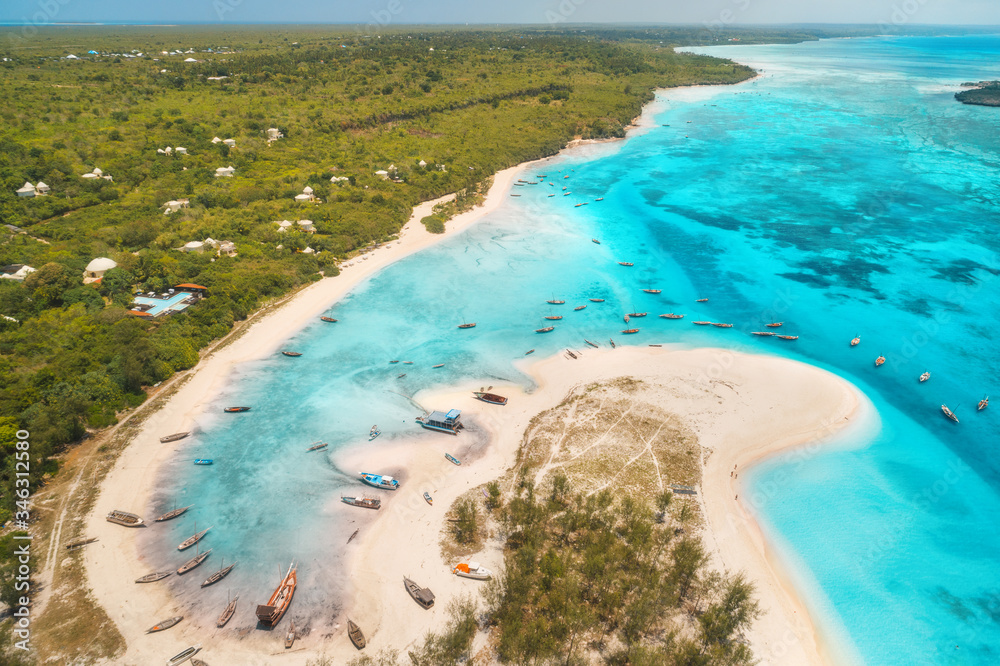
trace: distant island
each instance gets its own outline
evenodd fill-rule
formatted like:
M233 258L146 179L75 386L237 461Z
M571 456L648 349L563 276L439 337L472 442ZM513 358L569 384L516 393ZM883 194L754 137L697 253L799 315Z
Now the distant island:
M993 81L981 81L977 83L967 82L961 85L967 89L955 94L955 98L963 104L967 104L996 107L1000 106L1000 81L995 80Z

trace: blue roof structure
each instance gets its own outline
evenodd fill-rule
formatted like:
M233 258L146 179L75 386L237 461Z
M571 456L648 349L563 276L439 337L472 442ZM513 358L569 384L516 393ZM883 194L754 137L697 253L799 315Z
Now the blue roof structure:
M192 295L188 292L176 292L166 298L142 296L135 296L133 300L133 304L151 306L144 311L152 317L180 311L188 307L188 303L181 303Z
M458 419L462 411L455 409L450 409L445 416L446 420L452 421Z

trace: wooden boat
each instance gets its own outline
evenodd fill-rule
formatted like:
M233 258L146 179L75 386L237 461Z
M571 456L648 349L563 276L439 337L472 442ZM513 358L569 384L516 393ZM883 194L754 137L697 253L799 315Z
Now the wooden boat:
M212 465L214 461L213 459L206 459L200 458L194 460L194 464L197 465Z
M987 407L989 403L989 396L987 396L983 398L985 399L980 400L978 404L977 411L981 411Z
M213 549L209 549L204 553L199 553L177 569L177 574L182 575L190 571L200 565L211 553Z
M155 582L160 580L172 574L174 571L156 572L149 574L143 576L135 580L135 583L144 583Z
M585 305L581 305L574 308L574 311L579 311L584 309L588 306Z
M359 472L360 478L366 484L378 488L386 490L397 490L399 486L399 482L390 476Z
M445 364L442 363L442 364L433 365L432 368L435 369L439 368L444 367Z
M349 537L347 541L348 544L355 539L358 535L360 530L356 529Z
M286 356L291 357L297 357L302 356L302 353L289 351L282 351L281 353Z
M587 202L582 202L584 203L579 203L574 205L574 207L580 207L586 205L588 205Z
M183 514L190 509L194 505L189 505L184 507L176 508L161 515L156 518L154 522L162 522L170 520L179 516Z
M429 505L433 505L433 499L429 493L430 492L423 492L423 497L425 500Z
M752 335L761 336L774 336L775 334L776 333L768 331L766 332L761 332L757 331L751 333Z
M612 348L614 349L616 346L612 338L609 338L609 341Z
M189 537L180 544L178 545L177 549L181 551L186 549L195 544L202 539L207 532L212 528L210 527Z
M572 359L576 360L578 357L576 353L575 354L572 350L566 349L566 354Z
M457 465L461 465L462 461L457 458L449 453L447 453L443 456L448 459L448 462L451 462L456 464Z
M476 398L487 403L499 405L507 405L508 398L503 396L481 391L474 391L473 393Z
M565 304L565 300L551 299L553 300L547 300L546 302L550 304Z
M453 568L453 573L458 576L464 577L477 580L487 580L492 576L492 572L475 561L467 563L460 563Z
M589 300L596 303L605 302L605 299L601 298L590 298Z
M860 336L856 336L851 340L850 345L852 346L856 346L860 343L861 339Z
M270 626L274 626L278 623L290 604L297 582L296 570L293 562L284 577L266 604L258 605L256 611L256 615L260 623Z
M325 442L317 442L310 446L307 450L307 452L315 451L325 449L329 444Z
M698 298L700 299L696 299L696 302L702 303L704 302L708 302L709 299L707 298Z
M724 328L732 328L733 326L732 324L726 323L719 323L713 322L712 325L717 327Z
M183 616L176 616L160 622L146 630L146 634L162 631L178 624L183 618Z
M377 426L378 425L373 425L369 433L369 441L371 441L378 437L381 433Z
M65 546L67 550L75 550L91 543L95 542L99 539L95 537L93 538L85 538L76 540L69 543Z
M877 367L883 365L885 361L885 357L883 355L879 355L875 361L875 366Z
M592 242L596 244L600 244L601 243L598 239L594 238L591 238Z
M598 347L600 346L595 343L586 339L585 338L585 343L594 348L600 348Z
M166 666L178 666L191 658L201 650L200 644L186 648L166 661Z
M196 658L192 658L190 662L191 666L208 666L208 664L202 660Z
M564 317L560 316L545 316L544 319L549 320L560 320Z
M519 197L522 195L518 194L510 194L511 197Z
M358 507L379 510L381 505L381 500L377 498L356 497L340 496L343 503Z
M628 313L628 316L635 318L639 317L643 317L647 316L648 312L631 312L633 313Z
M538 333L545 333L554 330L554 326L548 326L550 327L545 327L540 329L536 329L535 332Z
M292 620L290 628L286 635L284 645L285 649L290 649L294 643L296 637L294 623Z
M594 200L596 201L603 201L604 199L604 197L600 197L596 199Z
M630 316L627 314L625 314L623 318L623 319L626 324L629 323L630 319Z
M391 364L398 364L399 362L399 360L392 360L388 362Z
M783 322L773 322L765 325L766 327L773 328L781 327L783 324Z
M548 194L547 197L552 198L550 197L554 197L557 195L553 194Z
M366 645L366 640L360 628L352 621L348 618L348 635L352 643L359 650L363 649Z
M927 371L926 371L919 376L919 382L923 382L927 381L930 377L930 373Z
M638 332L640 330L637 328L634 328L630 329L626 329L621 331L622 334L633 334Z
M475 327L477 324L474 322L470 323L464 323L460 325L457 326L457 328L462 329L469 329Z
M713 323L709 321L693 321L692 323L696 325L710 325Z
M650 294L658 294L662 293L662 290L658 289L642 289L643 292Z
M235 562L228 566L224 566L219 570L209 576L201 585L202 588L209 586L221 580L228 575L237 563ZM224 558L223 563L224 565Z
M635 265L634 264L633 262L618 262L619 265L627 267L631 267Z
M429 609L434 606L435 595L428 588L424 588L405 576L403 580L405 588L410 595L419 605L425 609Z
M535 349L532 349L524 353L525 357L526 356L531 354L535 352Z
M566 192L565 191L564 196L568 196L572 194L572 192ZM564 189L566 189L565 187Z
M191 433L188 431L176 433L166 436L160 438L160 443L167 443L180 440L185 438Z
M650 344L647 346L652 347L662 347L662 344Z
M800 337L796 335L777 335L776 337L780 339L792 341L790 340L796 340Z
M251 407L245 406L239 406L235 407L229 407L224 409L224 412L229 413L234 413L245 412L250 411Z
M954 422L959 424L959 420L957 417L947 406L942 404L941 409L945 416Z
M239 597L238 595L230 601L217 620L217 627L220 628L224 627L232 617L235 612Z
M397 376L397 379L399 379L403 378L407 376L406 373L402 373Z
M662 318L671 319L680 319L684 318L685 315L682 314L680 315L675 314L671 312L671 313L664 314L658 315Z
M137 515L123 511L117 510L113 510L106 515L106 521L129 527L137 527L143 524L142 518Z
M328 322L333 323L338 321L337 319L325 316L321 316L320 319L325 322Z

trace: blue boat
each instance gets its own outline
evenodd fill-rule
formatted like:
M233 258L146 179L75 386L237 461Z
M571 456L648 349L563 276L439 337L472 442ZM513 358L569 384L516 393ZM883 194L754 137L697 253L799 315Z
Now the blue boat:
M461 462L456 458L447 452L445 455L446 459L455 464L460 466Z
M461 410L453 409L446 413L438 411L434 411L424 416L416 418L416 422L420 423L425 428L445 432L450 434L457 435L459 430L464 427L460 420Z
M213 464L213 459L195 459L193 464L200 465L209 465Z
M377 425L373 425L370 430L369 437L369 441L371 441L378 437L381 433Z
M387 490L397 490L399 486L399 482L392 477L383 475L359 472L362 481L367 484L374 487Z

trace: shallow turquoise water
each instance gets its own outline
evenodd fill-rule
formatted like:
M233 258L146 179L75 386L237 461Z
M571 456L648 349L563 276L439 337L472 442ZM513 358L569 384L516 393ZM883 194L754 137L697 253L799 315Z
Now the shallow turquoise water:
M584 342L708 344L785 355L828 368L861 386L877 407L883 426L876 436L765 463L748 475L746 495L796 581L807 591L822 632L851 658L874 664L988 664L1000 661L1000 476L996 408L976 414L975 402L994 387L1000 358L992 342L1000 311L997 223L1000 174L1000 110L960 105L952 99L954 82L995 77L1000 37L836 40L801 45L705 49L762 66L768 77L740 86L671 93L653 128L623 142L561 157L521 177L543 183L514 188L519 196L472 229L384 270L330 311L340 322L310 324L286 344L303 358L274 357L242 367L164 472L162 490L149 514L179 502L198 504L188 517L141 535L152 568L182 559L169 550L198 525L216 525L204 543L241 564L219 590L196 591L198 580L174 580L175 593L203 607L224 606L227 586L257 600L273 588L276 567L295 558L301 565L296 603L335 615L340 593L337 564L346 535L367 517L337 503L338 493L359 491L354 469L336 470L327 454L304 454L309 444L322 438L335 447L363 445L372 422L382 426L382 441L420 434L411 420L421 411L407 398L420 389L461 382L529 381L511 366L531 347L539 357ZM747 335L775 319L800 340L789 342ZM623 312L649 311L636 336L620 336ZM565 316L550 334L534 334L551 312ZM732 322L729 330L691 326L695 318ZM938 408L943 401L957 411L962 424L945 421ZM254 405L247 414L220 414L230 404ZM192 468L193 457L214 457L213 468ZM680 322L655 317L669 310L688 315ZM469 332L454 328L464 320L479 323ZM889 360L881 369L872 366L880 352ZM406 483L405 469L383 469L398 477ZM544 303L554 296L568 301L561 307ZM925 369L933 374L925 385L916 380Z

